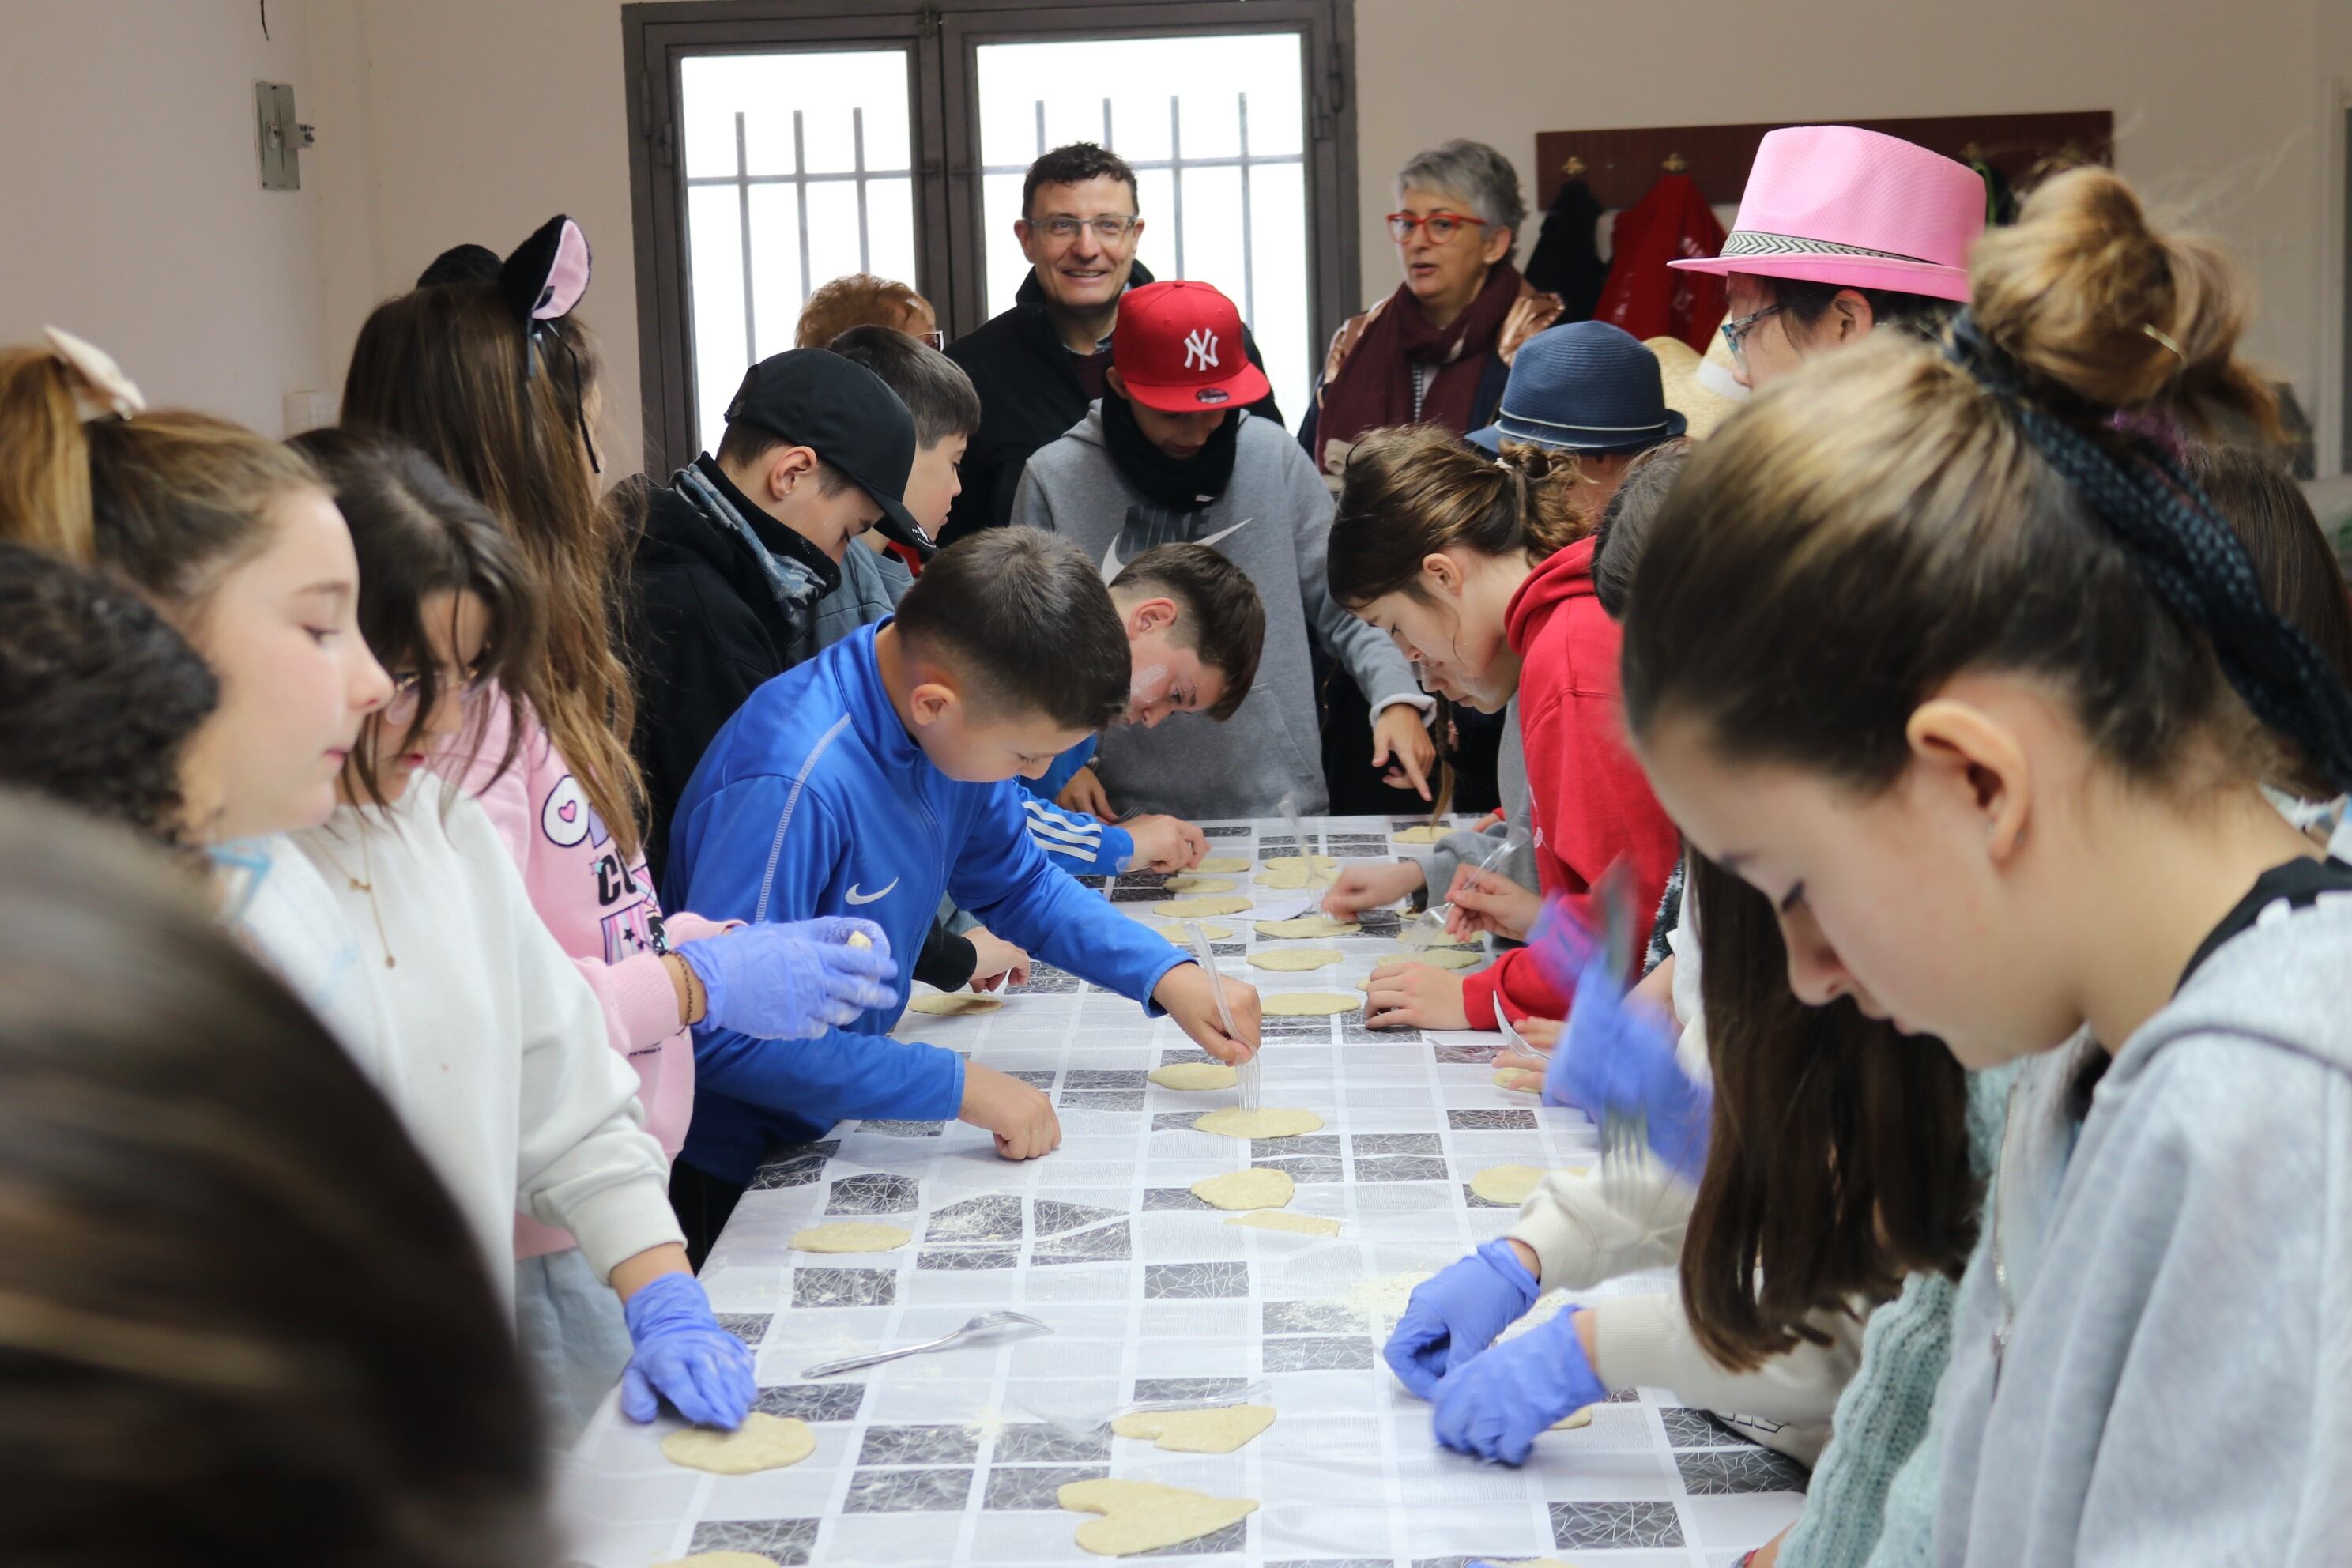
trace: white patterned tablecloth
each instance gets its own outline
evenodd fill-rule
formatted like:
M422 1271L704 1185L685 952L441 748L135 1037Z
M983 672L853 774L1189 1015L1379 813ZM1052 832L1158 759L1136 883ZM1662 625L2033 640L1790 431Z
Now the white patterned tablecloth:
M1147 1083L1150 1068L1204 1057L1170 1023L1068 975L1043 969L999 1011L966 1017L907 1016L898 1029L1024 1079L1054 1095L1065 1141L1051 1157L1018 1165L997 1159L986 1132L953 1122L848 1122L819 1144L777 1151L735 1213L704 1274L727 1325L757 1349L762 1409L814 1424L815 1456L786 1470L725 1479L668 1466L657 1445L675 1420L637 1428L607 1404L566 1464L560 1502L575 1563L635 1568L699 1551L752 1551L785 1565L1020 1568L1092 1562L1055 1499L1062 1482L1111 1474L1261 1500L1240 1526L1154 1556L1234 1568L1457 1568L1473 1559L1557 1559L1591 1568L1721 1568L1796 1517L1803 1470L1656 1389L1600 1407L1591 1426L1547 1435L1523 1469L1482 1465L1434 1447L1427 1405L1404 1393L1377 1352L1409 1284L1501 1232L1511 1213L1472 1195L1466 1184L1489 1165L1586 1165L1597 1147L1590 1121L1491 1084L1495 1034L1369 1031L1356 1015L1265 1021L1263 1103L1315 1110L1326 1125L1306 1137L1248 1143L1192 1130L1194 1117L1235 1102L1234 1092L1185 1093ZM1263 1436L1231 1456L1174 1455L1093 1426L1093 1417L1133 1399L1222 1394L1263 1381L1279 1418ZM1272 945L1249 922L1297 909L1307 895L1260 888L1236 873L1254 912L1220 918L1220 960L1265 991L1349 991L1381 959L1402 954L1394 918L1369 917L1335 967L1295 974L1245 967L1248 952ZM1298 1183L1292 1210L1341 1220L1330 1240L1233 1226L1189 1194L1193 1182L1253 1164L1281 1167ZM997 1339L816 1383L800 1375L811 1364L944 1334L979 1311L1018 1309L1055 1325L1052 1336ZM895 1253L824 1258L790 1250L793 1232L836 1217L896 1223L916 1240ZM1304 824L1314 849L1344 858L1393 857L1383 819L1325 817ZM1209 824L1213 853L1255 858L1297 852L1279 823ZM1105 894L1139 918L1167 896L1151 875L1127 875ZM1612 1290L1672 1289L1663 1277L1615 1282Z

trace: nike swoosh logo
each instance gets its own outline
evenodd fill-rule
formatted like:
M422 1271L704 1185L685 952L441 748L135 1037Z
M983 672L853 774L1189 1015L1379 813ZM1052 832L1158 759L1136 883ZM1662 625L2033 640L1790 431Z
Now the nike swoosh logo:
M1111 583L1127 563L1119 560L1117 552L1118 538L1115 533L1102 562L1101 577L1106 585ZM1192 542L1210 547L1256 521L1253 518L1244 520L1207 537Z
M852 905L863 905L871 903L884 898L896 888L899 879L894 879L892 882L874 893L863 893L855 882L845 894L845 901Z

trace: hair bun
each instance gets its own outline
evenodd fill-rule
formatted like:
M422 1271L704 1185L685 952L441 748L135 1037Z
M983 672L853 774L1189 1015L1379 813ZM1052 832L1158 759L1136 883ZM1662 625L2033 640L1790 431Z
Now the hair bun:
M2212 240L2154 229L2129 184L2108 169L2085 166L2055 176L2029 196L2014 226L1988 232L1972 257L1972 316L1989 338L2030 371L2092 404L2116 409L2203 400L2234 407L2267 426L2274 413L2266 383L2233 356L2252 308L2252 289L2236 263Z

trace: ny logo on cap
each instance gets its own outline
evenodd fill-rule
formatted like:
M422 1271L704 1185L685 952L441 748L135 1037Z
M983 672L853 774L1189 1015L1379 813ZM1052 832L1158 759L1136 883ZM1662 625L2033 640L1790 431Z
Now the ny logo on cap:
M1212 329L1201 328L1189 332L1186 337L1184 368L1188 370L1198 368L1216 368L1219 364L1216 335Z

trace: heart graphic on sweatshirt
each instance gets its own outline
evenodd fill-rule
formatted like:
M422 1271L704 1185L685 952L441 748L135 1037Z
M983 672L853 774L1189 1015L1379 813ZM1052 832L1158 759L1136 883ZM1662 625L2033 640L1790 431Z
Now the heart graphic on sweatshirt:
M541 817L541 832L551 843L562 847L576 847L591 837L594 813L588 809L583 792L572 775L566 774L552 787L542 803Z
M578 802L567 800L560 805L557 811L558 817L567 825L575 821L578 814Z

